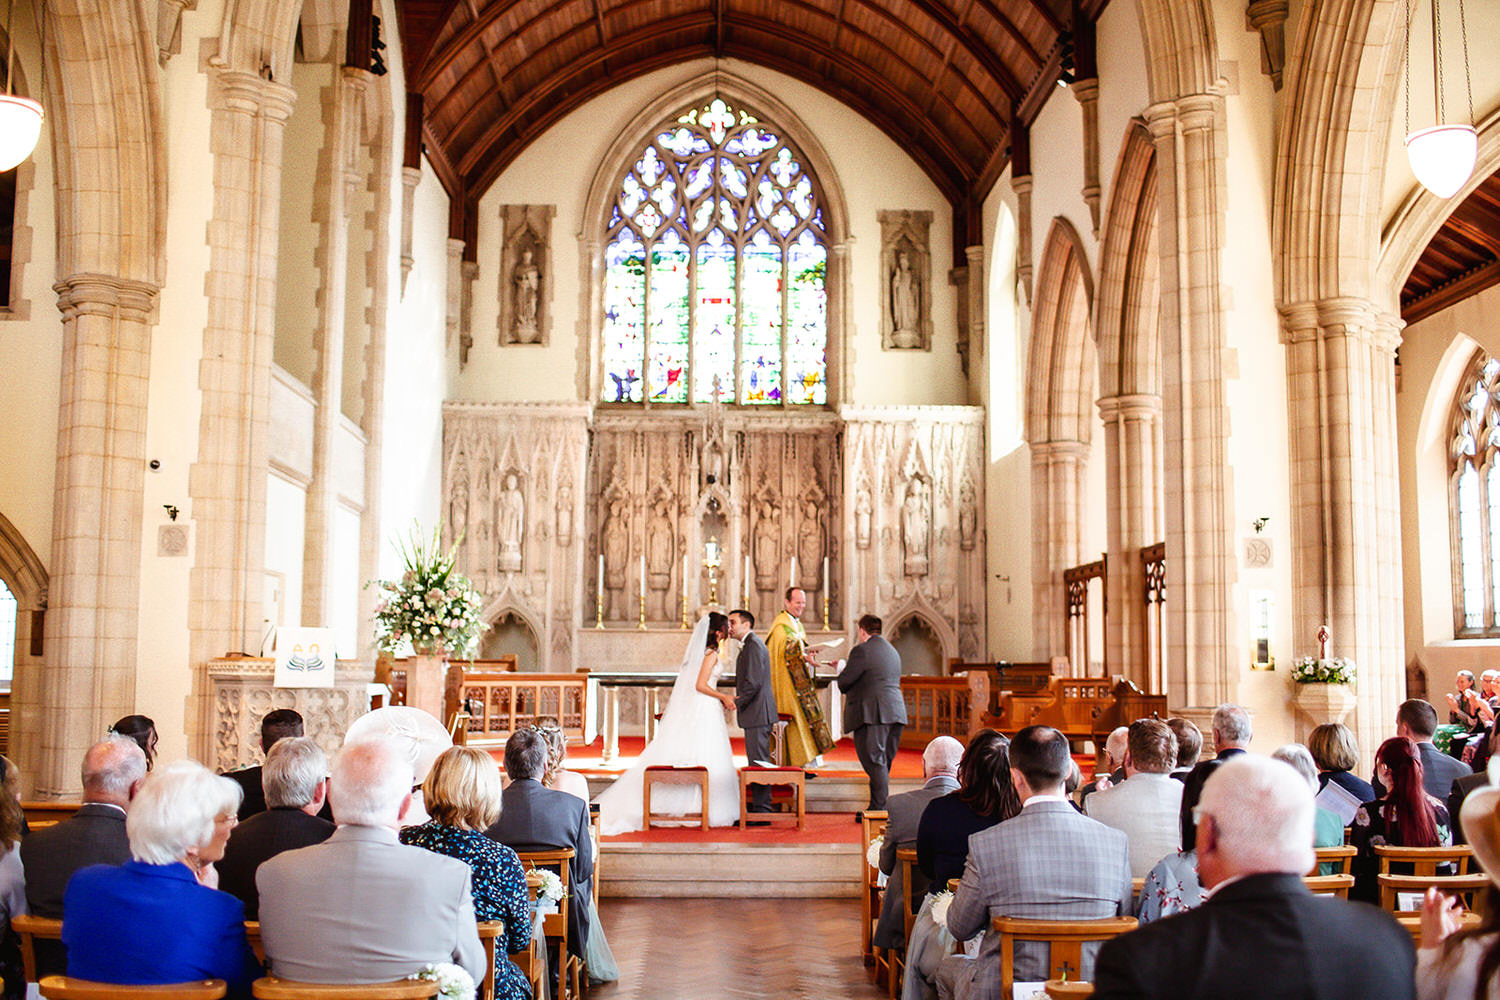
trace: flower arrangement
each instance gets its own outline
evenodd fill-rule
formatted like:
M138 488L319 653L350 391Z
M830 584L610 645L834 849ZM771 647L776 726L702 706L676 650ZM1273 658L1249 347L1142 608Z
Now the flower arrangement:
M872 839L867 849L865 858L869 867L879 869L879 858L883 845L883 835Z
M539 875L537 893L538 902L558 903L562 899L563 891L562 883L559 874L547 869L538 869L537 874Z
M1292 679L1298 684L1315 683L1352 684L1356 678L1356 666L1353 660L1337 657L1320 659L1310 656L1302 656L1295 661L1291 673Z
M476 993L476 984L468 972L457 965L447 963L435 964L428 963L422 970L407 978L419 980L436 981L439 985L438 997L448 1000L474 1000Z
M466 577L454 571L455 550L441 550L439 532L435 530L430 540L424 540L414 526L407 543L395 543L404 563L401 579L372 581L382 592L374 610L376 644L380 650L398 654L407 643L418 655L449 654L471 656L486 625L479 619L483 599Z

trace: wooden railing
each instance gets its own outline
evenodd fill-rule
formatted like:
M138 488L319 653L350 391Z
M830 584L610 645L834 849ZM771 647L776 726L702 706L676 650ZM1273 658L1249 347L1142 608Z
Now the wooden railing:
M908 720L901 737L902 746L921 748L936 736L945 735L966 742L974 727L974 721L989 703L990 685L987 669L977 669L955 676L904 675L901 679L901 688L905 699Z
M1107 629L1108 610L1107 603L1107 558L1073 567L1063 571L1067 653L1071 663L1086 673L1091 669L1090 584L1097 579L1100 585L1102 617L1101 631ZM1106 642L1102 651L1103 677L1109 677L1108 647Z
M1144 579L1143 595L1146 608L1146 619L1143 640L1144 645L1142 662L1146 664L1148 682L1155 691L1165 690L1165 663L1164 656L1166 641L1165 630L1166 554L1164 541L1139 549Z
M498 672L471 673L466 670L460 688L461 703L469 715L466 727L467 745L484 747L501 746L512 732L531 723L539 716L552 716L558 719L570 743L584 743L591 735L588 672L553 674Z

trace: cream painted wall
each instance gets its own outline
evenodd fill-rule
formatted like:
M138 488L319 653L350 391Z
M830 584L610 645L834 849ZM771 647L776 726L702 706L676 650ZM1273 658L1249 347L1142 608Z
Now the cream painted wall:
M474 348L456 389L459 399L505 401L575 399L581 355L577 338L589 325L579 323L580 233L596 234L603 221L582 219L585 197L608 147L633 116L654 97L712 68L711 61L702 60L655 72L615 88L561 120L527 148L481 199L479 214L479 276L475 287ZM821 180L841 184L850 214L852 347L846 363L852 365L852 402L888 404L961 404L969 401L956 349L955 297L946 276L952 266L951 209L933 184L894 142L833 98L777 72L727 59L721 69L759 84L795 110L831 157L837 177ZM501 243L500 206L510 203L555 204L550 345L498 347L499 266ZM933 349L926 353L882 351L879 336L880 210L901 208L931 210Z
M334 69L330 64L296 63L290 84L298 92L292 115L285 125L281 193L280 228L278 250L275 363L306 386L312 386L316 361L315 337L319 319L320 274L316 259L322 236L313 216L318 170L324 138L324 91L331 85Z
M1500 287L1494 287L1405 329L1401 351L1401 389L1397 396L1397 423L1401 487L1405 633L1408 663L1417 663L1428 671L1431 692L1451 690L1453 674L1460 669L1492 669L1500 658L1500 640L1454 640L1447 445L1451 431L1451 408L1462 375L1476 346L1492 356L1500 356Z

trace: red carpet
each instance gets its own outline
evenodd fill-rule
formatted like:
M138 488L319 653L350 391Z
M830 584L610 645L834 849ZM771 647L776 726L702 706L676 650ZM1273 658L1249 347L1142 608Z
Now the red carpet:
M787 822L742 831L737 827L711 828L706 833L696 825L689 827L653 827L649 830L602 838L605 844L646 843L722 843L776 845L819 844L859 844L861 837L861 826L853 821L851 813L806 813L804 830L799 831L794 824Z

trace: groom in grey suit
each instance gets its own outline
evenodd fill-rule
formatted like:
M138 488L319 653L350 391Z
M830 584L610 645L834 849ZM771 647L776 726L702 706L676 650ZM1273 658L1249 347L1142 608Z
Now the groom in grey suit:
M846 664L835 680L845 699L843 725L852 735L858 758L869 779L870 792L868 810L886 810L889 782L889 771L899 749L901 735L908 718L901 688L901 662L899 653L882 635L882 619L867 613L860 618L857 627L858 642L851 651Z
M753 632L754 617L748 610L736 609L728 615L731 636L743 643L736 662L735 679L737 722L744 732L746 754L749 764L769 759L769 733L777 719L776 702L771 684L769 652L763 640ZM771 790L769 785L752 784L750 812L771 812Z

